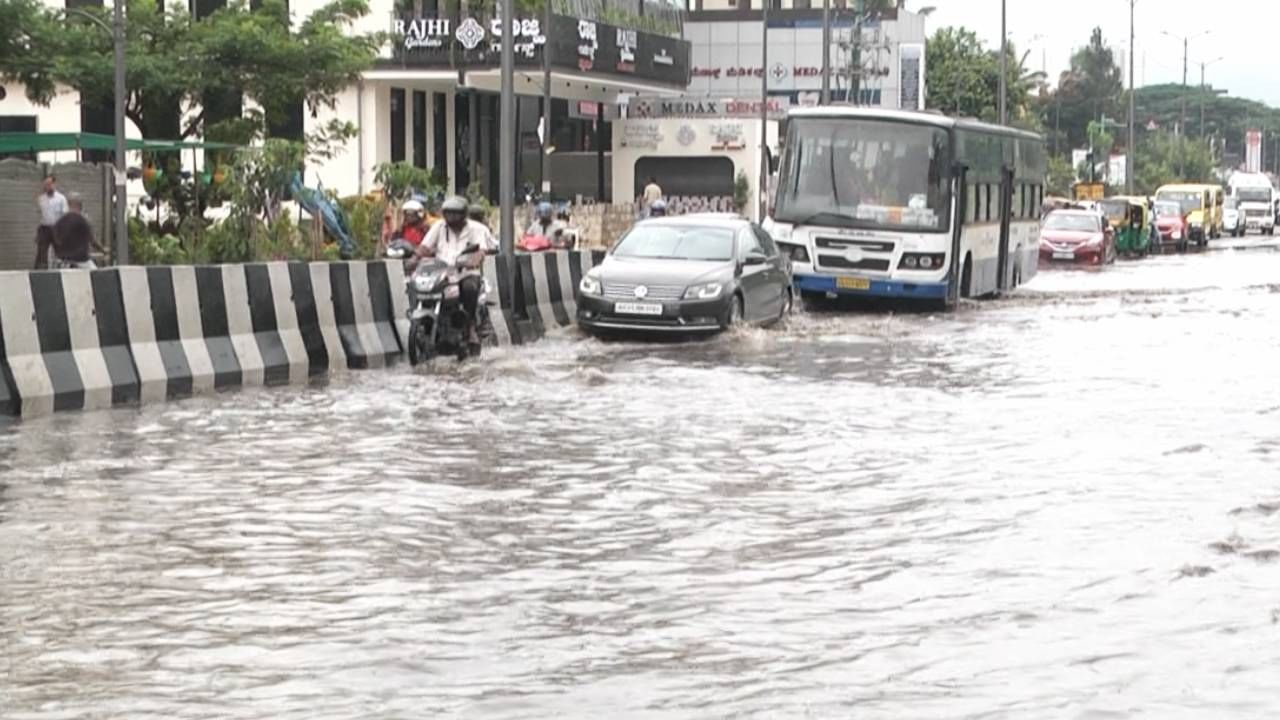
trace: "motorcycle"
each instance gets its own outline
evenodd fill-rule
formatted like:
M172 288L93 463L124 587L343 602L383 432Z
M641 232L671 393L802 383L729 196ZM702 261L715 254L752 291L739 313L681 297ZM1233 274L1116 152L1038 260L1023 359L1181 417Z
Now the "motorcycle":
M415 366L430 361L438 356L453 355L461 362L470 357L479 357L482 344L496 344L496 336L489 313L489 289L487 281L482 278L475 323L480 343L470 343L470 319L461 301L460 284L467 266L479 248L469 247L453 266L437 259L422 260L406 280L410 300L408 346L410 365ZM392 257L390 247L387 256Z

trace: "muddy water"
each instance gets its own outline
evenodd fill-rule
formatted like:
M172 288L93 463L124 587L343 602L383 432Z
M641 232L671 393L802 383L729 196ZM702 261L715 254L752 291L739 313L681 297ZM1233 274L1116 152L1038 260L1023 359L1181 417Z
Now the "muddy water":
M775 331L750 331L702 344L602 344L569 334L459 370L364 372L309 389L243 392L163 406L47 418L0 430L0 718L506 718L911 717L948 718L1274 717L1280 709L1280 392L1280 254L1264 250L1123 263L1105 272L1044 273L1014 298L965 306L954 315L806 315Z

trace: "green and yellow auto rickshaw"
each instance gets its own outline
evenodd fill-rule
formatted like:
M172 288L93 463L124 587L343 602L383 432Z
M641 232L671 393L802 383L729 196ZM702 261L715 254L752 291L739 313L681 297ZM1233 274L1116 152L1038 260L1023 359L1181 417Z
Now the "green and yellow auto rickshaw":
M1116 196L1100 201L1099 207L1113 228L1115 235L1115 244L1117 253L1129 257L1145 257L1151 251L1152 217L1146 198L1123 196Z

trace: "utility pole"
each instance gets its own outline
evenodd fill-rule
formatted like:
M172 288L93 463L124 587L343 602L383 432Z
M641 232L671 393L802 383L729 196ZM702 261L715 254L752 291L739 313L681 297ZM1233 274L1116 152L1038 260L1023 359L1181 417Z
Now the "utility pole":
M1163 30L1163 34L1183 42L1183 87L1180 111L1180 118L1177 136L1179 140L1178 152L1179 176L1184 175L1185 165L1185 155L1180 141L1185 137L1186 107L1188 84L1189 40L1209 34L1211 31L1207 30L1192 36L1178 36Z
M830 49L831 39L830 6L831 0L823 0L822 35L821 86L820 105L830 105Z
M1134 60L1135 28L1134 20L1136 0L1130 0L1131 11L1130 16L1129 78L1128 138L1128 145L1126 155L1126 194L1132 197L1134 190L1137 145L1136 147L1135 99L1136 91L1134 70L1135 66Z
M999 69L999 117L1001 125L1008 125L1007 106L1007 49L1008 45L1007 28L1007 0L1001 0L1001 41Z
M509 298L516 298L515 283L516 272L514 249L514 219L515 151L514 38L512 27L514 16L513 0L501 0L500 12L502 31L501 37L500 154L499 182L500 224L500 249L507 266Z
M548 152L551 146L551 122L552 112L550 51L545 44L542 48L543 72L542 129L539 169L540 169L541 192L544 200L550 200L551 194L551 163ZM551 0L545 0L545 7L542 33L549 33L551 26Z
M1209 92L1209 88L1206 84L1206 68L1211 65L1224 59L1222 56L1214 60L1199 63L1201 72L1200 85L1200 136L1202 140L1205 136L1206 132L1206 96Z
M770 167L769 150L767 141L769 96L768 91L769 66L768 59L769 8L773 0L762 0L762 59L760 129L760 160L761 166L759 180L759 197L757 221L763 221L767 213L767 188L770 175Z
M126 0L115 0L113 12L114 98L114 147L114 173L115 201L114 206L116 263L122 265L129 264L129 240L127 220L127 191L125 122L126 86L124 7Z

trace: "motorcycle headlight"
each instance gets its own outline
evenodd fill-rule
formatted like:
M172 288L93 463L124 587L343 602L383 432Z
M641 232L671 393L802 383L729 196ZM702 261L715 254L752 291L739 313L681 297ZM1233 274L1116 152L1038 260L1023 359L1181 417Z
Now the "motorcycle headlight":
M405 256L405 249L396 247L398 248L391 248L386 251L386 257L392 259L403 259Z
M422 273L414 276L414 289L420 293L430 293L437 285L440 279L440 273Z
M579 289L583 294L594 295L598 295L602 294L602 287L601 282L597 278L590 275L585 275L580 283Z
M1178 229L1173 230L1171 235L1172 239L1177 240L1182 240L1182 230Z
M722 283L708 283L706 284L692 286L687 289L684 295L684 299L689 300L709 300L719 297L723 289Z

